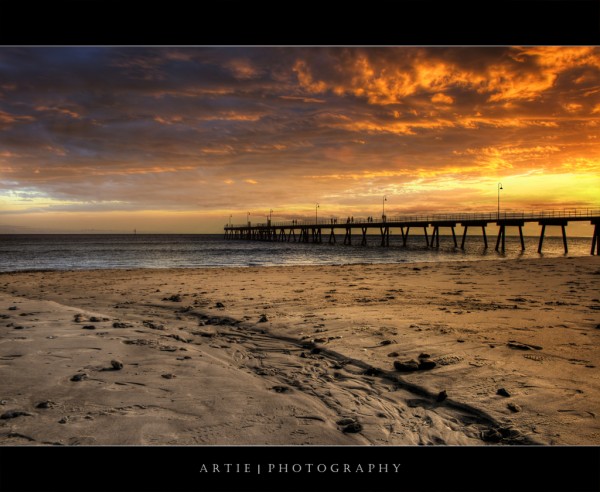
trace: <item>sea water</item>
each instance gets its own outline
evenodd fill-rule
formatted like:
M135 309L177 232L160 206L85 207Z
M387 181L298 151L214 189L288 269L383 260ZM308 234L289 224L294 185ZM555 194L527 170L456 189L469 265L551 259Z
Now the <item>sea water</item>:
M336 244L328 244L326 235L322 244L292 242L271 242L225 239L220 235L162 235L129 234L49 235L37 234L33 235L0 235L0 271L159 268L238 267L300 265L336 265L366 263L402 263L464 261L565 256L561 237L545 237L542 256L537 253L538 237L525 237L526 250L522 253L518 237L507 236L505 254L494 250L496 237L488 236L488 249L484 248L482 236L473 234L467 238L464 251L455 247L451 236L440 236L440 248L428 248L422 235L410 236L406 247L402 245L401 235L391 235L389 247L381 247L379 236L368 236L367 246L360 245L361 236L355 234L352 245L343 245L343 236L337 236ZM569 256L590 256L591 238L568 238ZM459 245L462 237L457 237Z

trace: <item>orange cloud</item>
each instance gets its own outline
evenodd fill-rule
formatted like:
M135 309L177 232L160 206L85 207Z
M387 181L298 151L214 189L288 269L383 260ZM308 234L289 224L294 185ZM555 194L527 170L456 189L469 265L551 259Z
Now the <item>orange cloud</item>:
M431 97L431 101L435 104L436 103L447 105L453 104L454 100L453 98L449 96L442 93L436 93L435 95Z
M0 110L0 129L9 127L13 124L21 122L27 122L34 121L34 118L32 116L11 114L7 112Z
M120 176L137 175L159 174L166 173L177 173L177 172L194 170L195 166L149 166L147 167L129 167L123 170L115 169L83 169L83 173L95 176L109 176L116 175Z
M508 56L495 61L481 69L468 68L459 61L444 61L432 58L429 51L414 49L413 58L397 66L392 65L387 58L369 57L367 50L359 54L349 62L336 65L334 73L336 77L319 77L307 61L299 60L294 67L300 87L310 93L324 93L328 91L338 95L349 94L366 99L370 104L383 105L404 103L405 99L422 92L432 94L432 102L444 102L442 92L455 88L465 88L487 96L490 102L517 100L533 100L552 87L561 73L576 67L600 68L600 52L599 48L583 47L564 48L560 47L538 47L534 48L513 48Z
M567 111L572 113L575 112L576 112L582 109L583 105L578 103L567 103L569 104L565 104L564 107Z
M234 153L234 149L233 147L229 145L224 145L226 146L216 147L209 147L200 149L200 150L203 154L222 155L226 155Z
M533 156L546 156L552 153L560 152L561 149L557 146L546 146L524 147L516 147L512 146L496 147L490 146L492 147L485 147L477 149L469 148L464 151L454 151L454 154L459 155L473 155L496 156L516 156L525 155L529 158Z
M0 158L14 158L25 157L25 155L12 152L8 151L1 151L0 154Z
M534 57L539 66L556 71L563 71L569 68L589 65L600 69L600 51L595 47L569 47L547 46L537 46L539 47L515 48L512 57L518 61L524 61L524 57Z
M66 115L72 118L76 119L80 118L80 114L74 111L64 108L53 106L42 106L44 105L35 107L35 110L39 112L52 112L61 114Z
M172 125L177 123L181 123L184 119L180 116L166 117L159 116L155 116L153 119L158 123L165 125Z
M313 77L309 68L306 62L299 60L294 64L293 70L297 75L300 86L312 93L319 93L324 92L328 88L327 84L323 81L314 81Z
M257 77L260 71L247 59L235 59L229 61L226 65L228 69L232 72L235 77L239 79L251 79Z
M279 99L290 100L298 100L307 103L317 103L321 104L326 102L326 100L324 99L310 98L299 96L281 95L283 96L278 96L281 98Z
M454 118L426 117L410 121L384 121L361 119L351 120L347 118L337 118L337 120L323 120L322 125L326 127L334 127L357 133L368 133L372 134L385 133L400 135L415 135L420 132L431 131L439 132L445 129L460 128L471 130L476 130L484 127L497 128L530 128L534 127L557 128L559 125L557 121L547 119L520 117L489 118L469 116L455 116ZM589 124L594 123L590 120Z

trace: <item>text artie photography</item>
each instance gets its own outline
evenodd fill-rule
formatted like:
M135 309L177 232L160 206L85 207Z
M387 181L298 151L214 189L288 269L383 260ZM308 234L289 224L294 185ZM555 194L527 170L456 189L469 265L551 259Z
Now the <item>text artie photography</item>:
M296 474L301 473L318 473L322 474L327 472L332 473L398 473L400 469L401 464L393 463L392 464L386 463L351 464L345 463L294 463L290 464L286 463L272 463L258 464L254 467L249 463L216 463L206 464L204 463L200 466L199 473L210 473L214 474L227 473L254 473L258 474L265 473L292 473Z

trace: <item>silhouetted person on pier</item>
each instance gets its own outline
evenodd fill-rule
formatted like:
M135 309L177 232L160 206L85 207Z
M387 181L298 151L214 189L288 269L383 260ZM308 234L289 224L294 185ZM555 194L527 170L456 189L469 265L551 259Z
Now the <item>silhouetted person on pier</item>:
M350 217L347 218L347 223L350 223Z
M354 219L352 215L351 222L352 223L354 223Z

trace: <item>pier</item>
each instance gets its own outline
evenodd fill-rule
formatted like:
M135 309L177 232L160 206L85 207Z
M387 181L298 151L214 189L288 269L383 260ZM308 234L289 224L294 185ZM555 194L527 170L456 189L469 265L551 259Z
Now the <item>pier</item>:
M356 236L361 245L366 245L369 229L378 231L381 239L381 246L389 246L389 239L392 229L400 233L405 247L411 229L422 230L425 244L429 248L439 248L440 240L440 228L451 232L455 248L459 248L455 228L459 225L464 228L460 248L464 249L469 228L481 228L484 247L489 247L485 228L490 224L495 224L498 228L495 250L505 252L506 232L507 227L518 228L520 239L521 249L525 251L525 246L522 229L526 223L537 223L541 228L538 246L538 253L542 252L546 228L552 226L561 226L564 250L568 254L568 248L566 228L570 222L590 222L594 227L591 246L591 255L600 255L600 209L566 209L560 210L525 212L478 213L460 213L396 216L383 216L379 219L349 217L344 219L336 218L319 218L278 222L253 223L249 221L245 224L225 224L225 239L242 240L312 243L322 243L325 235L328 244L336 243L336 231L344 234L343 245L350 245Z

